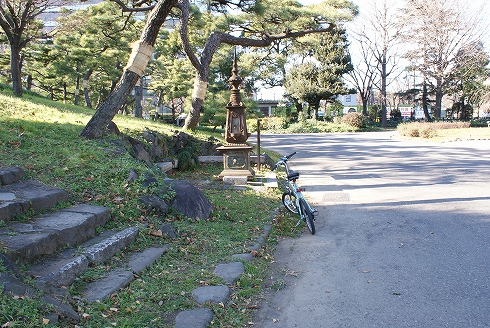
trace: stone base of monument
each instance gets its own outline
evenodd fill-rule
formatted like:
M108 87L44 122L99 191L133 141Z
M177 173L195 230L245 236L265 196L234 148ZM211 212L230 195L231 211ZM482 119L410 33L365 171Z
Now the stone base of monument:
M223 176L222 178L224 183L229 185L240 186L247 185L248 179L248 177L246 176Z
M241 178L243 179L244 177L248 180L254 177L255 173L251 167L250 162L250 153L253 147L249 146L246 144L227 144L216 149L223 154L223 164L224 170L220 173L219 177L223 179L226 176L228 180L232 177Z

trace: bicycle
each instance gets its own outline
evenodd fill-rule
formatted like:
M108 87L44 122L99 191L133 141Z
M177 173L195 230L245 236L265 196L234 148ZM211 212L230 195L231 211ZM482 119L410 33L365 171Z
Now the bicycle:
M297 227L303 221L305 222L311 234L315 234L315 217L318 213L316 209L312 208L307 201L302 193L303 189L297 185L296 181L299 177L299 173L290 169L288 162L289 159L297 153L295 151L291 154L283 157L272 167L271 171L273 171L280 166L284 166L286 173L286 181L285 186L286 190L282 195L282 203L289 212L300 215L300 218L294 227Z

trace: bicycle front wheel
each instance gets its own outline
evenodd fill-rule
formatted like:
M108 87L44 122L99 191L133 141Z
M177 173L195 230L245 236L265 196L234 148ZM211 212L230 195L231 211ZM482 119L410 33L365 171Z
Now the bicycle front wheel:
M298 209L296 206L296 197L292 192L288 191L287 191L282 194L282 202L285 207L289 212L293 213L298 214Z
M301 198L299 204L301 208L301 215L302 215L311 234L314 235L315 233L314 216L309 207L305 199Z

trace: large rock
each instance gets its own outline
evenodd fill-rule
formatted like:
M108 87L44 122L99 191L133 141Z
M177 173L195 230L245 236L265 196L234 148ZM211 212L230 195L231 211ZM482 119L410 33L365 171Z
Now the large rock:
M196 187L189 182L184 180L176 180L166 179L165 183L175 191L176 195L171 204L170 207L186 216L186 217L200 219L208 219L213 206L202 192Z

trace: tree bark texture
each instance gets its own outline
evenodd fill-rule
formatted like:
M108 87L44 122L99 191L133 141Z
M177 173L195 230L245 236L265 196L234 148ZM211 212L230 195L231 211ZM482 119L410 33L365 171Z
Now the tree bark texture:
M142 118L142 88L143 90L142 85L140 82L138 86L138 83L134 88L134 96L135 100L134 109L134 116L140 118Z
M13 94L19 97L23 96L22 95L22 83L21 79L20 58L20 51L21 51L20 47L14 46L16 45L11 45L10 49L11 49L10 65L12 82Z
M116 114L123 106L127 98L142 75L147 63L142 65L135 63L130 66L125 68L123 73L118 83L105 102L101 105L82 131L80 136L90 139L94 139L101 138L106 130L107 125L109 124ZM138 47L145 46L153 48L160 29L172 9L176 4L178 0L159 0L147 18L145 26L141 34L139 41L133 45L133 52L138 58L139 52ZM133 59L136 61L135 57L130 59L129 65Z
M83 88L84 92L84 97L86 105L88 108L92 108L91 102L90 98L88 85L90 77L92 74L93 70L91 69L89 69L84 76L82 83Z

